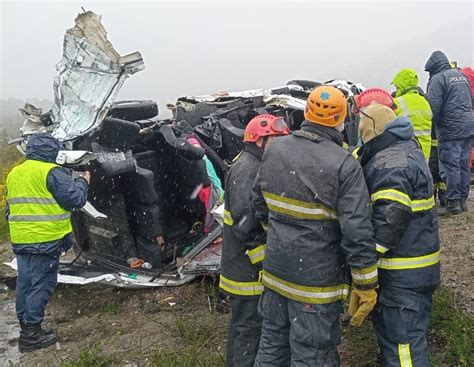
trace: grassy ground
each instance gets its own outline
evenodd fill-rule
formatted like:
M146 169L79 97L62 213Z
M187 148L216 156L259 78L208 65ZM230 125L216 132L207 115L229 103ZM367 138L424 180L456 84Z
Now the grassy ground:
M204 306L208 301L207 297L213 297L214 291L212 287L201 285L190 285L186 291L188 295L180 301L180 306L174 310L162 308L160 318L163 312L170 312L171 317L165 326L169 327L167 341L157 345L157 349L152 351L143 351L139 362L146 366L181 367L224 366L224 352L226 333L227 315L216 312L211 303L212 311L196 312L196 305ZM442 288L435 293L432 323L429 336L431 366L474 366L474 320L472 316L467 316L461 312L455 296L448 289ZM377 344L370 323L366 322L361 328L348 327L347 323L343 323L343 343L340 350L343 367L368 367L377 366ZM76 356L63 362L62 366L73 367L112 366L130 363L130 359L125 360L121 355L106 345L111 341L98 342L82 348ZM114 315L123 315L125 306L118 299L101 306L101 312L107 317ZM204 296L195 297L198 289L204 292Z
M432 320L429 335L429 344L431 366L474 366L474 317L466 315L462 312L457 296L450 290L442 287L434 293ZM368 367L377 366L377 357L378 351L375 337L370 324L366 322L361 328L344 328L344 342L342 354L344 365L349 366L363 366Z
M441 288L435 293L432 320L432 332L430 333L432 346L438 346L442 348L431 348L432 359L435 365L442 366L447 364L455 366L474 366L474 317L466 315L462 312L459 303L459 298L446 288Z

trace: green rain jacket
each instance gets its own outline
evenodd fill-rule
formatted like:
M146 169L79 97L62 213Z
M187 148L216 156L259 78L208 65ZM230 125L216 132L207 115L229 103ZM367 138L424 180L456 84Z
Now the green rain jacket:
M397 106L397 110L395 112L397 116L404 116L409 118L413 125L416 138L421 146L423 153L426 159L430 158L431 144L432 112L429 104L425 97L421 95L418 90L418 77L415 70L407 68L400 71L394 78L392 83L396 88L395 102Z

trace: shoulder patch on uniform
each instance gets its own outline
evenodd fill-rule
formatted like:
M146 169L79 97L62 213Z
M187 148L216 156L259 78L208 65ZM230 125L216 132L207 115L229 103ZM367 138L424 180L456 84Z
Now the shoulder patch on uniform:
M404 168L408 167L408 160L407 156L406 151L403 146L394 146L380 152L375 155L374 164L374 168L380 170L394 168Z

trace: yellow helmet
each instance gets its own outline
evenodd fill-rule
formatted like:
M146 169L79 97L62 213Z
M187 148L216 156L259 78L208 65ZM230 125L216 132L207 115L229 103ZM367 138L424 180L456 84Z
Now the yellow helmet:
M334 87L330 86L321 86L314 89L309 95L304 113L305 119L313 123L330 127L335 127L343 123L347 113L347 103L345 95L341 91Z

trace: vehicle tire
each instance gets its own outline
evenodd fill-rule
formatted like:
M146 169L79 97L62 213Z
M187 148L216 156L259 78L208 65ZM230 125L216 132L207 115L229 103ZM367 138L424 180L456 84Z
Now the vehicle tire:
M137 123L127 120L109 117L106 117L103 121L98 131L95 133L97 140L102 146L112 148L124 150L129 149L139 138L140 127Z
M111 117L131 121L143 120L148 119L154 117L158 115L158 107L156 102L149 100L144 100L134 101L128 100L126 101L120 101L114 102L111 108L108 113L108 117Z

